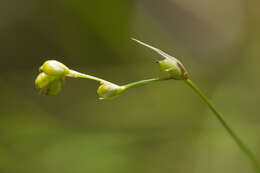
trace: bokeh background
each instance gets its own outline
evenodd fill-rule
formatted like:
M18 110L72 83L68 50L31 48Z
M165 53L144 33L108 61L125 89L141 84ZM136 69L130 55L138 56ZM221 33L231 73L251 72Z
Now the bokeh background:
M39 72L38 68L45 60L52 59L58 60L75 70L101 77L119 84L123 84L137 80L161 76L157 66L153 61L161 57L129 39L134 37L157 47L180 59L186 66L192 78L204 91L222 112L229 123L256 155L260 161L260 121L259 112L260 92L259 69L260 59L260 20L259 1L247 0L198 0L194 1L186 0L25 0L1 0L0 5L0 66L0 173L7 173L159 173L163 172L194 173L231 173L229 172L246 173L254 172L249 162L203 102L182 81L167 81L131 89L115 100L107 101L99 101L96 92L98 85L95 81L75 79L68 79L64 88L58 96L40 96L34 86L34 80Z

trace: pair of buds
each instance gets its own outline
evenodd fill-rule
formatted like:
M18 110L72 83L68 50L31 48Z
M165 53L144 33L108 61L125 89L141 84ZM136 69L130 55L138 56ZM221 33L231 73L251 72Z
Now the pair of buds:
M137 85L155 81L172 79L179 80L184 80L188 79L188 74L186 70L180 61L173 57L158 49L140 41L133 38L133 40L151 49L159 54L163 57L163 60L157 61L161 71L167 74L169 76L166 78L161 78L141 81L121 86L115 84L93 76L74 71L69 68L63 64L55 60L49 60L44 63L40 68L41 73L36 77L35 84L36 88L40 89L40 93L47 95L55 95L59 93L63 86L65 82L65 77L80 78L85 78L94 80L99 81L101 85L99 87L97 91L98 95L99 95L100 99L112 99L120 95L124 91L128 88Z

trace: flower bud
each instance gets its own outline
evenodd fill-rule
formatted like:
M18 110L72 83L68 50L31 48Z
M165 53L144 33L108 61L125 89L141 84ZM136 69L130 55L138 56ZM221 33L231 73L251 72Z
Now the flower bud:
M184 67L180 62L176 61L173 59L169 59L165 58L164 60L158 61L159 66L161 71L168 74L170 76L174 79L179 80L184 80L188 78L188 76L187 72Z
M107 83L102 83L99 87L97 91L98 95L99 95L100 99L112 99L120 95L120 93L122 93L125 89L124 87L116 85L117 84Z
M40 93L42 94L49 95L55 95L59 93L61 89L64 84L65 80L65 77L58 77L48 75L43 72L36 77L35 84L36 88L40 89Z
M47 89L48 90L44 90L44 94L49 95L57 95L61 90L64 84L65 80L61 79L57 79L55 80L51 83Z
M70 72L69 68L67 67L63 64L55 60L49 60L45 62L40 68L40 70L47 74L47 75L56 76L64 76L69 74Z
M158 61L159 67L160 65L160 70L166 73L171 77L174 79L179 80L184 80L188 79L188 73L187 71L181 62L177 59L171 56L159 49L149 45L136 39L133 38L131 39L142 45L149 48L157 53L163 57L164 59L160 61Z

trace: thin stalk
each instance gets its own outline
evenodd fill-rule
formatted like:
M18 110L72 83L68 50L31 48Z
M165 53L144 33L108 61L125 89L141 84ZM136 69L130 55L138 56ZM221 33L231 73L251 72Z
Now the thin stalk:
M164 78L156 78L144 80L139 81L127 84L123 86L126 90L127 88L139 85L142 85L155 82L167 80L173 79L170 77L166 77Z
M206 96L202 93L200 89L189 79L185 80L185 81L201 98L208 106L214 114L216 117L227 131L238 146L250 160L256 171L260 173L260 168L259 164L256 159L254 155L249 149L242 141L237 135L230 127L223 118L223 117L216 109Z
M112 83L100 78L93 76L82 73L72 70L70 70L70 74L66 75L69 77L76 78L84 78L93 80L103 83L108 83L112 84Z

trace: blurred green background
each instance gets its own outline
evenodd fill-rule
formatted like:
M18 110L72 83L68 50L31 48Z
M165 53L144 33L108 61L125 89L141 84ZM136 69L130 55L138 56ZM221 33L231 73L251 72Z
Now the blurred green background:
M260 71L260 20L259 1L247 0L198 0L194 1L172 0L22 0L3 0L0 4L0 58L0 173L7 173L159 173L163 172L192 173L231 173L229 172L246 173L254 172L249 162L203 102L182 81L168 81L131 89L113 101L99 101L96 93L97 83L89 80L69 79L59 96L40 96L34 86L34 80L38 73L38 68L47 59L57 59L75 70L100 77L119 84L123 84L137 80L155 77L161 75L155 62L160 56L130 40L130 37L134 37L161 49L178 58L184 63L192 78L212 100L234 129L252 150L260 161L260 119L259 114L260 90L260 82L257 78Z

